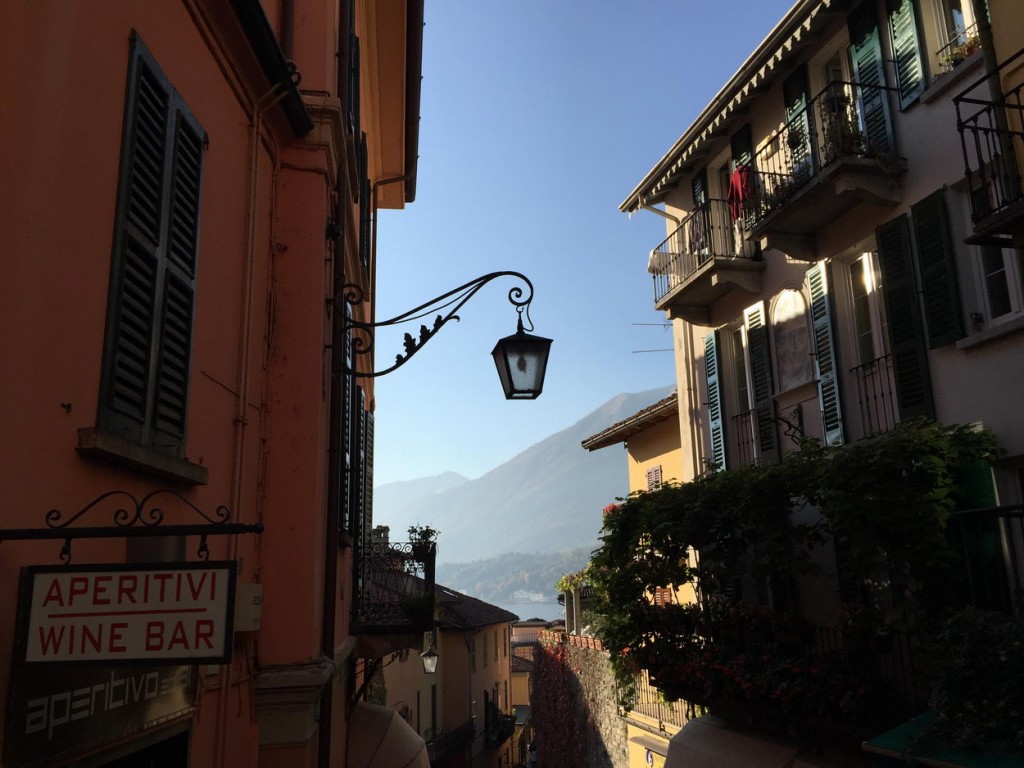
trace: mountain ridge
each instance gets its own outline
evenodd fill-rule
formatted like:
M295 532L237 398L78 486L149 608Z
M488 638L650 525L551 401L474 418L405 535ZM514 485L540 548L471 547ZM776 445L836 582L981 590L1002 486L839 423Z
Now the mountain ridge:
M673 389L672 385L636 393L620 393L563 430L556 431L476 479L468 480L455 472L398 483L388 483L375 488L374 523L390 526L395 540L401 540L409 525L426 524L441 531L438 543L438 563L462 563L498 557L513 552L548 554L597 546L603 506L628 492L628 469L624 455L615 450L584 451L580 442L667 396ZM459 590L464 585L449 584Z

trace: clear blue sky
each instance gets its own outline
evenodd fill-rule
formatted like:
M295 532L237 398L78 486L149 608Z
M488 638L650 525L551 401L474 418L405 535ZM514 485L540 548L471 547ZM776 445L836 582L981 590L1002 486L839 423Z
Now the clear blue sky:
M380 213L378 241L378 320L391 317L478 276L496 270L517 270L532 279L536 292L531 312L538 335L554 338L544 392L537 401L504 401L490 354L496 340L515 331L515 311L505 298L514 281L507 277L489 284L461 310L462 322L450 324L404 367L377 380L375 479L377 485L454 471L475 479L550 434L567 427L620 392L638 392L674 382L672 352L634 352L672 347L670 330L640 323L661 323L662 315L653 309L653 286L645 269L648 252L665 236L664 220L650 212L627 217L617 207L677 139L791 6L791 0L516 0L426 0L417 200L402 211ZM388 362L400 349L400 339L377 338L378 360Z

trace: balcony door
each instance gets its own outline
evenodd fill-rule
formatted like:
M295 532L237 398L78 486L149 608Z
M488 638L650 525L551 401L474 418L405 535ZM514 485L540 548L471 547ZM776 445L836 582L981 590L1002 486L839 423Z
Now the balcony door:
M890 129L889 105L884 88L886 84L885 63L882 52L879 27L874 3L868 0L855 9L848 19L850 39L850 54L856 86L856 111L859 126L864 135L868 151L889 153L893 151Z

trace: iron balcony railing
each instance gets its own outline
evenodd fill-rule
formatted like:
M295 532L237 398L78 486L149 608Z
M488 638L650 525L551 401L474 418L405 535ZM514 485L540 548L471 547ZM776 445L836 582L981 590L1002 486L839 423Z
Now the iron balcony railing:
M673 702L667 701L663 695L651 681L649 671L641 670L635 677L636 694L634 702L630 711L657 721L663 731L666 725L681 728L695 715L694 705L681 699Z
M1024 157L1024 69L1024 48L990 72L986 73L953 99L957 115L957 126L960 134L967 181L971 194L972 217L975 225L988 218L999 215L1024 202L1018 158Z
M487 709L485 728L485 747L489 749L496 749L500 747L513 736L515 728L515 716L500 713L496 707L491 706Z
M981 48L977 22L964 28L958 28L950 35L946 44L935 53L943 72L949 72Z
M756 411L751 409L732 417L732 428L731 432L735 449L735 456L740 466L749 466L755 464L757 460L757 451L755 439L756 421Z
M739 188L744 218L753 226L779 209L823 170L844 158L871 158L883 163L896 159L896 146L889 105L888 87L851 82L833 81L771 137L755 155L753 174Z
M956 517L960 535L965 566L967 600L970 604L981 608L1019 615L1024 611L1024 505L1014 505L983 509L965 510L957 513Z
M436 547L434 543L373 541L364 543L356 551L355 566L357 580L352 620L354 633L395 633L425 631L433 626L434 604L434 582Z
M746 240L743 235L743 222L732 214L729 202L711 198L686 216L675 230L651 252L649 270L653 274L655 299L657 303L711 260L718 258L739 259L755 259L757 254L756 245Z
M454 758L463 754L464 749L474 740L476 732L473 720L471 719L451 730L443 730L437 733L429 733L426 742L428 758L432 764L442 764L450 758Z
M896 392L893 359L891 355L885 355L851 369L856 385L863 438L886 433L892 430L900 420Z

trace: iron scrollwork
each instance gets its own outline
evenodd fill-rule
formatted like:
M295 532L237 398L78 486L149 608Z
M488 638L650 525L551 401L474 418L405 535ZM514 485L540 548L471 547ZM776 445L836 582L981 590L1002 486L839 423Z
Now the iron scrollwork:
M529 307L533 297L533 285L525 275L514 271L497 271L477 278L430 300L406 312L384 321L366 322L347 316L345 322L347 331L351 332L351 349L354 363L345 373L358 377L375 377L387 374L404 364L451 320L460 321L458 310L482 288L495 279L506 276L514 277L525 283L525 289L521 286L515 286L508 291L508 299L519 315L519 327L524 328L523 317L526 319L525 330L534 331L529 315ZM389 367L379 371L361 371L357 361L373 354L375 341L375 331L379 328L395 326L423 318L437 310L448 310L437 314L431 326L422 323L417 337L408 332L404 336L404 353L396 354L394 363ZM335 303L344 302L346 309L357 306L365 300L362 287L352 282L344 285Z
M230 523L230 510L221 504L211 513L205 512L187 498L173 490L157 489L137 499L131 492L120 490L108 491L95 498L79 510L67 516L60 509L52 508L44 516L45 529L0 529L0 542L7 540L45 540L64 539L59 555L61 561L66 564L71 561L71 540L78 538L125 538L199 535L200 539L197 554L202 561L209 558L207 536L246 533L262 533L263 524ZM164 524L164 507L152 502L167 496L203 519L204 523L184 524ZM75 527L75 523L95 509L101 508L112 499L116 500L111 519L112 525Z

